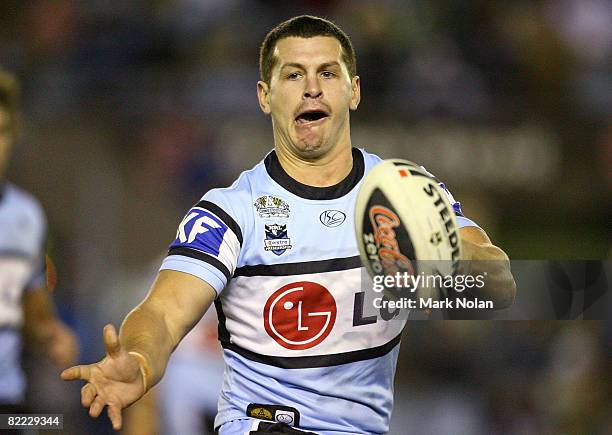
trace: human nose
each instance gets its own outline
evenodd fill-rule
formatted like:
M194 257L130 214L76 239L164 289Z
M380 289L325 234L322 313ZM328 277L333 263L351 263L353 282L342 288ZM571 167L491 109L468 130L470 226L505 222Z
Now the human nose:
M305 83L305 88L303 98L319 98L322 94L322 90L319 81L318 77L316 75L313 77L308 77Z

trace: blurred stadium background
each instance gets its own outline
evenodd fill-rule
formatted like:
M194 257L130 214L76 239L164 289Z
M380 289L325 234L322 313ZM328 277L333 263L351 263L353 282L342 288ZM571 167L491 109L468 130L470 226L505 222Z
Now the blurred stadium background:
M49 215L50 252L57 265L59 282L55 297L62 316L77 328L84 345L81 361L91 361L101 356L101 326L108 321L118 322L143 294L142 278L155 272L151 262L166 249L184 212L210 187L229 184L240 172L256 163L273 145L269 121L258 109L255 92L258 46L269 29L279 21L304 12L332 18L350 34L356 48L363 97L359 111L353 114L353 142L385 157L404 157L421 163L448 183L467 215L478 221L514 259L599 259L612 257L612 4L609 0L465 1L416 0L354 1L141 0L125 2L49 0L0 2L0 64L16 73L23 84L26 129L13 157L8 178L37 195ZM610 397L612 327L606 322L417 322L407 325L396 383L396 402L392 434L414 433L425 434L577 434L612 433ZM58 411L59 396L67 433L109 433L107 422L93 423L79 407L78 386L61 385L53 371L31 354L27 362L31 374L30 403L34 411Z

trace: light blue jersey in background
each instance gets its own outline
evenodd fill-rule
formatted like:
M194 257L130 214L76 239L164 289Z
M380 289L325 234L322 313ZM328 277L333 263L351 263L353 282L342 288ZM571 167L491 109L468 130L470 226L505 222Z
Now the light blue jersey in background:
M21 404L24 400L25 388L25 378L20 366L20 358L22 345L21 336L21 329L23 321L23 311L22 302L24 291L37 289L45 286L44 247L46 232L46 222L43 210L35 198L12 184L7 182L0 185L0 404L13 405Z

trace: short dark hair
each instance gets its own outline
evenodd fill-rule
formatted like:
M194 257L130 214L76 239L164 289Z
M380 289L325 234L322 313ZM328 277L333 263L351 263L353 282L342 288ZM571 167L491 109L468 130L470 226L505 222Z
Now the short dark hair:
M281 23L271 30L266 36L260 48L259 64L260 76L261 80L269 84L271 76L271 72L275 64L274 51L274 47L278 41L284 38L291 37L310 38L318 36L327 36L332 37L338 40L342 48L342 59L345 63L351 76L356 76L356 57L354 49L348 35L332 22L323 18L307 15L302 15L290 19Z
M0 67L0 109L4 109L8 114L10 119L12 131L15 135L19 129L19 101L20 91L18 82L14 75Z

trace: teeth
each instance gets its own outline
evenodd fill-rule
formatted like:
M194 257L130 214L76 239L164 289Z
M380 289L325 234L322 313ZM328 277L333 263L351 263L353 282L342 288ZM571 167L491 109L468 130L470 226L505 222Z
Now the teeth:
M300 115L296 118L296 122L301 123L305 123L317 121L326 117L328 115L323 112L307 112Z
M302 118L298 118L296 121L297 123L302 124L306 123L315 122L323 118L309 120L309 119Z

